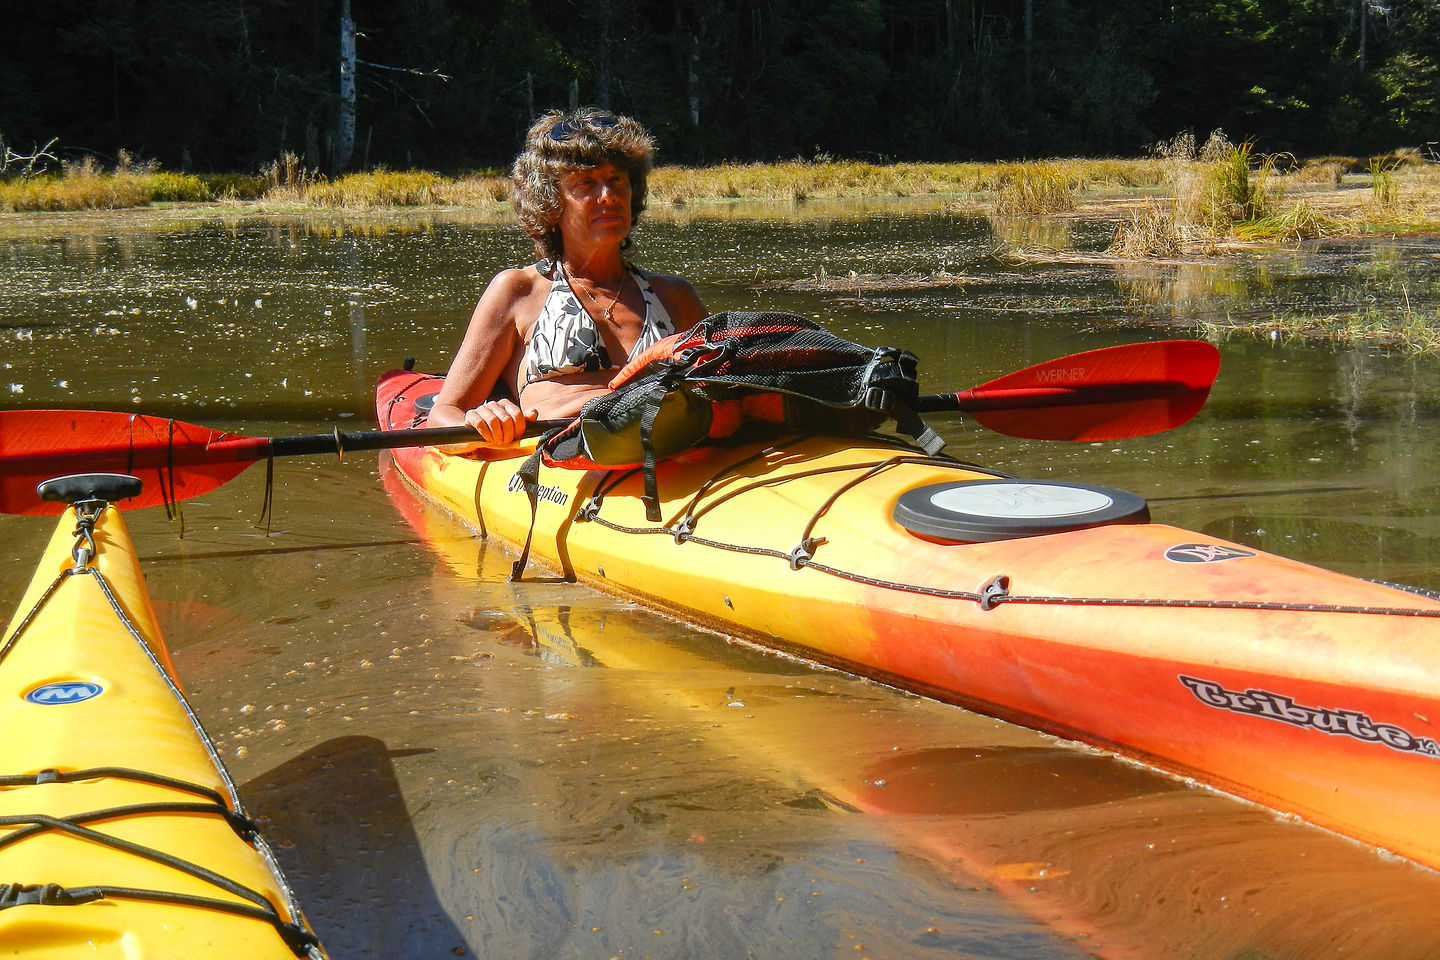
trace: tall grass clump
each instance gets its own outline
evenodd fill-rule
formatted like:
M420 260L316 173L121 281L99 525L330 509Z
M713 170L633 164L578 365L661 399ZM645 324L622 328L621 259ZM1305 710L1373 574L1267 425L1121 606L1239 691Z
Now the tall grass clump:
M1274 205L1270 185L1275 183L1274 169L1276 160L1272 157L1262 157L1256 166L1252 142L1222 147L1201 181L1202 191L1199 201L1200 211L1218 232L1222 232L1232 224L1262 220L1272 214Z
M1332 157L1308 158L1300 167L1289 176L1293 183L1300 184L1337 187L1341 185L1344 175L1354 169L1358 162L1353 158Z
M240 202L258 200L263 196L266 190L266 182L262 176L234 173L220 173L218 174L201 174L197 177L203 184L210 199L228 202Z
M1392 158L1376 157L1369 160L1368 169L1372 185L1371 198L1374 205L1386 210L1394 207L1398 198L1399 187L1397 173L1399 162Z
M996 201L997 213L1010 216L1041 215L1068 212L1076 207L1076 192L1073 178L1063 165L1053 162L1035 162L1015 165L1009 176L1001 183Z
M1177 257L1182 253L1182 241L1175 219L1175 204L1148 199L1142 208L1134 212L1129 219L1121 224L1109 251L1113 255L1127 259L1165 259Z
M508 175L492 171L481 171L443 182L433 189L438 202L444 205L462 207L480 207L509 202L511 195L511 184Z
M260 176L264 187L263 199L274 202L302 202L309 187L323 179L319 172L306 167L298 155L287 151L261 170Z

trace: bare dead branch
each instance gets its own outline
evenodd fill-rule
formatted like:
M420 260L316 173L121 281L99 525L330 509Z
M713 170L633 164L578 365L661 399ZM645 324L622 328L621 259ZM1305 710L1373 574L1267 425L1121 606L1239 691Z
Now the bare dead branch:
M14 175L24 179L45 171L45 161L59 162L59 158L49 151L58 141L58 137L53 138L42 147L32 145L32 151L28 154L17 153L0 136L0 149L4 150L0 157L0 176ZM11 174L11 166L17 167L17 173ZM40 169L36 169L38 163Z
M438 79L447 82L453 78L441 72L437 69L423 70L416 68L396 67L372 62L357 58L357 63L377 69L408 74L414 76Z

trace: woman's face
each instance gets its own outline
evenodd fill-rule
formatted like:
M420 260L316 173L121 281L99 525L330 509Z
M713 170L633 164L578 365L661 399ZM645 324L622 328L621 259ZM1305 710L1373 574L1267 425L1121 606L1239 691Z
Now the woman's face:
M632 189L627 173L607 163L593 168L586 168L569 172L560 181L562 208L559 226L567 248L574 244L595 243L621 243L629 234L632 226L631 211Z

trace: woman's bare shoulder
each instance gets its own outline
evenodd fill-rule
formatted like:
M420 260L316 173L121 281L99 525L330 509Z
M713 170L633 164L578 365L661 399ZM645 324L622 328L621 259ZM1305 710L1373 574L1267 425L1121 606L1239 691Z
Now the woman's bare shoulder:
M524 267L504 269L495 275L487 285L484 296L488 297L492 295L509 300L522 299L530 295L542 284L549 285L549 280L537 270L534 265Z
M709 314L691 283L683 277L672 275L653 273L646 271L644 275L674 321L681 327L689 327Z
M538 300L542 300L548 290L549 280L532 266L506 269L496 274L487 285L476 306L472 320L484 326L492 326L503 323L516 327L523 327L531 320L535 311L529 305Z

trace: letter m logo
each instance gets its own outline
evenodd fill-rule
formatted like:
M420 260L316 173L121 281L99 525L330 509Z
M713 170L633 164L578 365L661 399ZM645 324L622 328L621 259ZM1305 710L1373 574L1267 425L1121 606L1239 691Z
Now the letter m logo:
M42 705L64 705L82 702L93 698L103 693L103 688L99 685L91 682L78 680L47 683L33 689L25 694L24 699L32 703Z

